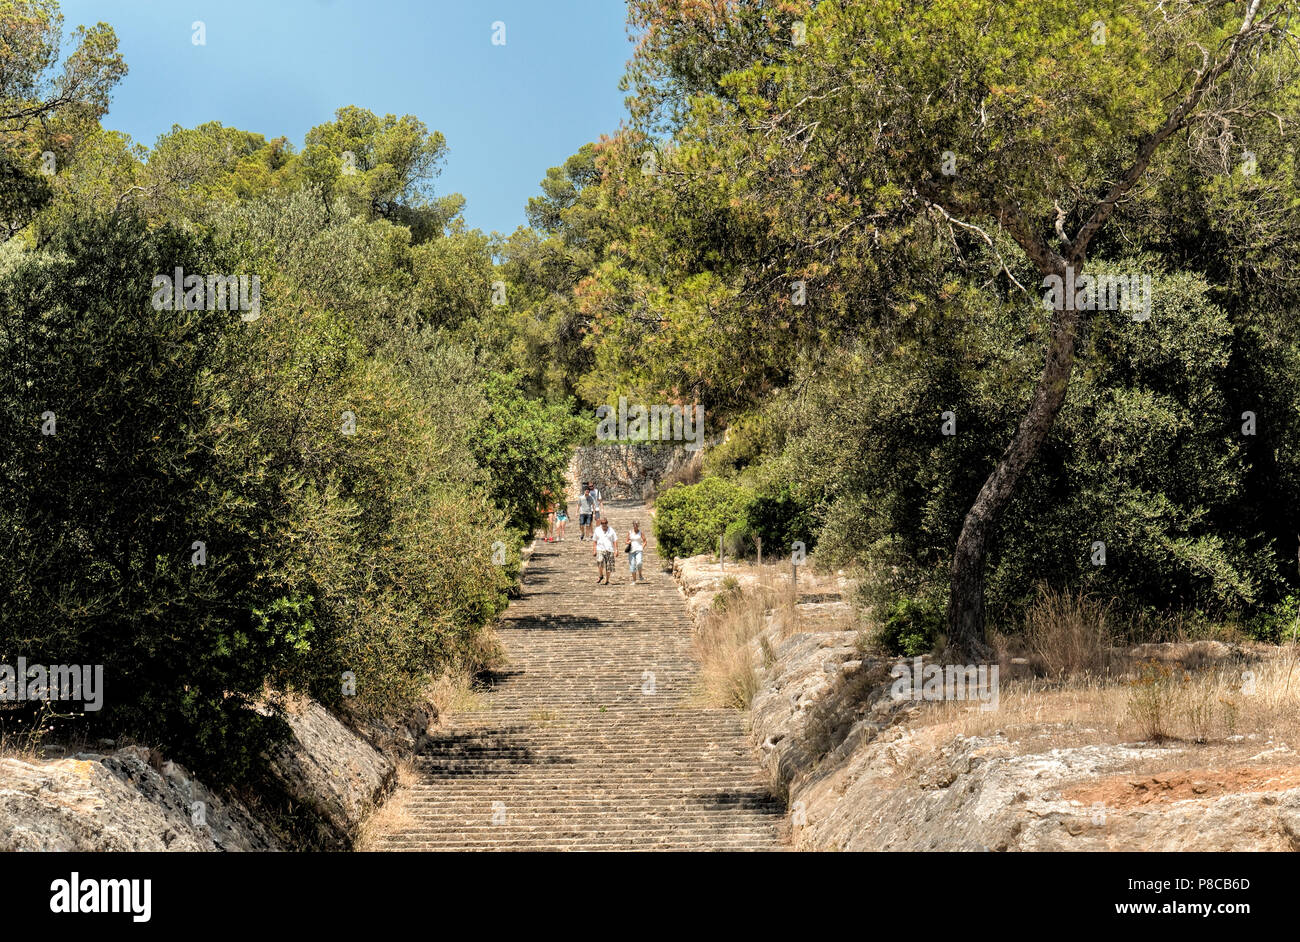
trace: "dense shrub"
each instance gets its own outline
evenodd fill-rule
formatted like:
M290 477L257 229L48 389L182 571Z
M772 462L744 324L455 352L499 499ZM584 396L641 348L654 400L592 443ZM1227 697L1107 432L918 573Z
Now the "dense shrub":
M705 470L708 474L731 478L741 474L748 468L760 462L764 456L778 449L780 428L767 413L760 410L752 413L736 417L730 424L723 440L703 453Z
M167 224L152 228L130 213L79 216L38 252L6 252L0 279L0 491L0 569L0 662L104 665L105 709L65 720L83 733L126 734L158 746L214 782L254 773L261 753L287 730L276 711L278 693L297 690L341 706L349 674L348 706L362 712L398 711L420 697L435 674L449 667L475 668L494 652L485 630L502 608L519 564L511 527L528 526L533 491L556 480L565 458L563 413L525 399L438 332L390 318L380 259L405 241L390 224L349 220L304 193L239 207L208 237ZM189 273L253 271L262 275L260 316L249 323L230 310L156 311L150 303L152 279L179 266ZM530 477L514 505L492 497L514 494L522 474ZM54 414L55 434L41 434L46 414ZM312 260L335 259L328 272Z
M789 553L795 541L803 542L809 552L814 548L818 531L811 508L785 487L775 494L760 493L727 478L709 477L694 485L669 489L664 496L680 491L681 495L669 499L667 505L669 547L685 549L673 555L691 555L718 551L718 535L722 535L724 552L731 557L756 559L758 543L761 539L765 559L770 560ZM664 512L664 498L658 504L656 528Z
M1246 626L1252 636L1259 640L1269 643L1292 643L1300 641L1300 594L1291 594L1282 599L1268 611L1260 613L1250 620Z
M340 206L326 207L314 192L302 190L246 204L224 214L219 223L223 242L239 247L248 265L274 260L265 280L271 300L239 359L226 366L229 377L247 377L238 388L249 414L245 443L260 440L273 448L290 522L278 541L267 541L265 565L285 595L311 597L317 638L298 673L276 678L278 688L298 687L329 703L342 703L342 673L355 674L355 694L346 701L354 709L372 712L398 710L420 696L431 674L452 666L475 667L491 647L484 635L518 569L517 542L510 537L504 512L490 499L493 472L475 460L474 440L492 409L485 387L489 379L476 357L439 331L397 318L388 284L403 274L388 267L408 242L402 228L347 217ZM350 435L342 431L344 413L351 415ZM506 548L504 563L493 547L500 541Z
M1295 586L1296 503L1287 496L1300 464L1290 440L1300 429L1295 409L1297 349L1283 339L1234 325L1201 276L1163 271L1144 259L1134 259L1124 267L1151 272L1154 290L1151 320L1136 323L1123 312L1100 312L1091 325L1065 407L989 541L987 601L993 626L1015 630L1040 583L1120 601L1120 610L1200 610L1209 618L1235 618L1266 611ZM879 598L943 594L962 518L1020 419L1022 397L1041 368L1041 353L1023 325L1024 311L992 304L965 320L950 318L913 348L881 348L865 343L828 356L799 384L799 396L778 396L770 407L786 423L786 446L761 469L762 478L788 481L802 502L818 508L818 557L837 565L858 564L884 586ZM1242 433L1245 410L1270 417L1251 435ZM945 411L956 415L956 435L940 434ZM1096 543L1105 543L1105 565L1092 562Z
M85 720L169 745L196 767L240 775L278 729L276 721L251 709L271 677L296 675L316 636L309 593L280 585L266 558L288 515L269 454L242 443L247 413L218 367L224 348L244 342L250 328L226 311L154 311L150 303L152 278L179 265L192 272L226 270L211 247L169 228L145 231L134 218L82 219L65 231L46 256L26 259L0 285L0 314L7 326L0 340L0 490L6 495L0 509L0 653L5 664L24 656L30 663L103 665L105 708Z
M266 749L288 731L279 709L286 693L305 693L353 713L394 713L427 696L442 671L471 672L497 656L491 626L518 574L520 537L538 523L543 492L560 485L574 424L570 407L524 396L521 375L499 368L512 360L511 315L492 306L493 238L464 224L459 195L435 196L430 186L446 142L412 115L380 117L350 106L308 134L306 151L213 122L164 134L146 156L124 136L94 127L107 96L94 107L63 97L51 105L77 121L42 115L40 140L57 129L58 174L49 177L12 165L14 154L43 152L30 134L0 148L0 358L0 663L101 665L105 683L103 710L51 717L46 706L3 711L0 725L23 724L23 733L122 734L161 748L213 783L254 777ZM192 297L177 310L154 309L154 278L179 269L201 279L236 274L258 279L257 313ZM33 42L14 88L44 88L37 74L55 63L39 37L54 24L37 19L19 43ZM360 173L341 165L339 153L358 156ZM101 52L112 48L110 32L96 40ZM102 62L111 80L121 62Z
M489 472L491 497L506 515L510 525L522 533L530 533L543 523L545 494L562 494L573 440L582 427L567 404L553 404L527 398L520 391L517 383L520 377L491 377L486 384L488 411L472 434L471 443L479 464Z
M742 521L751 496L749 490L712 476L697 484L673 487L659 496L656 502L655 535L660 554L665 559L716 552L719 538L727 529L738 521Z
M934 599L905 597L897 600L885 615L878 637L879 641L891 655L918 656L931 652L943 624L943 609Z
M796 541L804 543L809 552L815 547L818 529L811 507L796 496L787 486L776 494L759 493L750 501L745 510L744 520L745 530L750 537L759 537L763 540L764 553L773 556L789 552Z

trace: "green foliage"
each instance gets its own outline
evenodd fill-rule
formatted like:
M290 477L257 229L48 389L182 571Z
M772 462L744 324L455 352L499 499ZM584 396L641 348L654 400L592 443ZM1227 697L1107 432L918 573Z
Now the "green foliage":
M818 529L810 507L794 495L791 489L787 488L776 494L758 493L746 506L744 521L746 530L751 537L762 538L765 553L774 556L789 552L794 542L803 542L806 549L811 551L816 545Z
M1164 271L1150 258L1127 258L1097 269L1149 273L1154 287L1151 320L1137 323L1124 312L1099 312L1082 352L1070 398L990 545L989 606L1011 624L1040 581L1060 589L1081 587L1122 601L1122 607L1199 607L1219 618L1270 607L1294 580L1294 516L1284 486L1300 469L1287 445L1298 419L1280 404L1297 393L1288 367L1296 347L1277 338L1244 344L1201 276ZM808 366L797 397L776 397L769 408L785 428L786 446L760 466L757 481L787 481L797 503L815 509L819 556L831 564L859 564L892 595L941 592L963 515L1013 429L1038 366L1033 340L1018 334L1013 313L972 295L962 301L963 319L935 318L936 329L917 345L859 344ZM1243 434L1242 411L1250 407L1271 418L1254 436ZM1106 543L1106 566L1092 565L1093 542ZM956 435L941 435L943 412L956 414Z
M628 12L641 38L627 76L632 124L548 171L523 227L503 241L466 226L461 196L432 191L447 141L418 120L348 106L308 133L303 149L214 122L170 131L149 151L97 125L124 67L108 26L80 30L60 72L61 22L55 0L0 0L0 568L0 658L105 664L110 693L105 712L84 722L162 744L202 773L238 778L283 730L273 707L279 693L301 689L338 707L344 670L357 676L355 711L387 712L413 702L434 672L491 657L489 626L518 570L518 540L538 525L545 493L560 488L582 405L634 398L701 405L729 438L707 454L705 480L660 495L654 528L664 556L750 552L760 536L769 558L801 539L827 563L860 566L892 652L920 654L935 644L954 538L977 491L1014 432L1040 369L1047 319L1023 236L1077 230L1082 216L1241 17L1233 4L1179 12L1122 0L1084 11L1068 0L952 0L832 4L632 0ZM989 541L989 611L1012 624L1039 584L1115 597L1143 618L1174 606L1237 619L1262 639L1288 638L1297 618L1294 534L1300 531L1300 348L1295 331L1300 210L1294 143L1300 100L1294 62L1261 40L1247 68L1203 103L1223 126L1190 125L1090 248L1088 270L1149 273L1157 290L1149 322L1106 311L1087 318L1065 408ZM250 324L227 312L151 310L149 280L180 265L190 272L259 273L263 315ZM1245 147L1259 154L1258 173L1241 172L1227 155ZM193 541L206 543L207 564L190 565ZM58 434L41 435L43 413L57 414ZM58 161L52 179L38 169L45 150ZM1106 566L1090 562L1095 541L1107 544ZM957 435L940 434L943 413L956 415ZM790 42L795 19L804 20L807 42ZM491 301L495 281L507 283L506 304Z
M433 675L449 666L477 667L494 652L484 631L501 609L519 568L515 525L490 497L514 493L522 474L533 489L558 479L571 429L566 412L528 400L501 376L486 380L471 354L434 330L391 321L389 285L402 274L386 267L392 225L329 215L310 192L274 194L208 220L214 235L202 238L167 225L151 230L132 212L74 218L40 253L7 252L0 278L0 308L10 328L0 340L2 439L9 445L0 473L15 502L0 509L0 562L12 575L0 598L0 653L34 662L103 664L113 692L104 711L79 722L155 742L212 779L240 778L284 729L274 709L276 694L296 689L342 707L342 675L356 675L355 711L393 712L418 699ZM152 277L180 266L188 272L260 271L261 315L251 323L228 311L154 311L150 303ZM325 255L348 260L344 271L321 270L314 261ZM41 435L42 414L57 416L57 435ZM204 565L190 565L196 540L206 544ZM355 434L341 430L345 411L355 416ZM498 540L509 547L504 566L492 550Z
M302 156L295 170L307 183L321 188L327 200L337 196L346 202L351 213L382 217L409 227L417 243L441 233L443 224L460 210L462 203L458 197L449 201L434 200L430 188L446 152L446 138L439 132L429 132L421 120L411 115L380 117L356 105L337 109L334 121L313 128L308 132Z
M751 498L750 491L719 478L707 478L697 484L674 487L657 497L655 512L655 535L661 555L666 559L717 552L718 538L732 525L742 521L745 510Z
M780 448L775 436L780 432L766 413L759 412L737 417L728 427L725 440L708 450L704 457L705 473L731 477L742 474L749 468Z
M1300 640L1300 594L1293 592L1280 600L1269 610L1256 616L1247 625L1250 634L1258 640L1268 643L1294 643Z
M610 212L601 182L600 145L586 144L562 166L551 168L542 184L543 195L530 199L526 212L535 229L520 228L499 246L502 259L500 275L509 284L508 305L492 309L489 323L477 325L480 334L502 358L503 368L527 376L525 387L532 394L559 401L579 394L579 386L594 364L587 340L588 322L580 306L577 292L606 253L610 239Z
M153 219L185 221L194 226L203 226L216 212L241 200L252 199L283 183L289 174L293 159L292 149L284 137L268 142L262 135L225 127L219 122L208 122L191 129L173 126L171 131L159 137L138 177L143 194L137 198Z
M735 558L753 556L756 551L756 545L753 532L742 510L742 516L728 524L723 532L723 547L725 555Z
M24 260L0 286L0 309L9 328L0 344L0 437L7 445L0 472L8 499L0 513L0 564L9 575L0 591L0 646L8 664L20 654L37 663L80 663L104 665L106 709L90 718L174 747L198 768L241 776L276 729L276 720L251 710L269 677L293 673L315 633L309 618L254 616L276 608L262 561L267 531L281 502L268 461L230 461L229 438L245 419L244 405L226 394L214 365L248 330L237 316L223 311L154 311L149 303L152 277L180 265L191 271L224 270L210 248L167 228L143 233L138 220L126 215L116 219L82 218L42 255ZM206 544L206 564L192 565L196 540ZM43 434L43 417L52 414L55 434Z
M488 238L477 230L469 230L457 221L442 238L432 239L414 247L411 252L411 261L416 283L415 291L421 322L447 328L463 327L465 333L471 337L481 329L480 324L488 316L493 282L495 276L492 260L492 247Z
M568 405L547 404L524 396L510 377L495 376L488 379L485 389L490 410L472 436L472 445L480 465L487 469L492 481L490 493L495 504L504 512L511 527L529 535L543 523L546 493L562 493L572 443L582 427L581 421L573 417Z
M640 40L627 77L633 124L602 146L597 160L610 240L605 254L575 291L593 362L578 392L596 402L623 388L697 397L730 438L706 457L706 470L755 490L748 520L727 523L731 543L809 528L826 562L861 565L885 599L940 591L962 519L1017 428L1042 365L1048 320L1030 247L1069 238L1203 67L1200 50L1221 50L1242 21L1240 7L1186 8L1184 17L1126 0L1083 11L1068 0L803 5L769 0L724 5L638 0L628 6ZM1263 612L1297 585L1293 564L1300 479L1295 265L1300 216L1294 141L1300 122L1300 85L1293 56L1263 28L1249 40L1251 66L1228 69L1187 129L1156 154L1148 186L1133 191L1087 253L1089 271L1150 274L1156 295L1150 322L1103 310L1088 317L1065 408L989 542L989 610L1012 621L1039 581L1113 594L1132 610L1199 607L1219 618ZM1248 171L1214 125L1231 126L1234 146L1261 155ZM1238 100L1269 100L1271 120L1230 107ZM1092 566L1091 545L1106 542L1107 565ZM952 411L958 435L939 435L942 414ZM1241 432L1247 410L1259 420L1253 435ZM1061 91L1064 69L1084 79ZM1276 17L1278 5L1262 4L1260 19ZM796 18L807 41L790 42Z
M45 143L38 133L7 137L0 149L0 210L21 238L0 245L0 443L0 484L13 499L0 507L0 562L10 577L0 589L0 657L35 662L104 664L108 697L103 711L67 723L155 743L213 782L253 775L266 748L288 732L277 711L283 694L298 691L354 713L393 714L421 699L433 677L448 668L476 670L498 657L490 629L519 573L519 538L538 523L542 491L560 487L575 429L570 403L546 404L525 394L522 377L495 374L503 359L489 320L494 242L459 219L463 198L430 190L446 142L417 121L347 108L309 134L305 150L213 122L164 134L150 152L84 121L72 133L71 113L94 117L95 88L82 84L48 112L65 141L53 179L37 174L30 154ZM260 277L261 315L249 322L228 311L155 311L150 304L152 279L179 266L189 274L244 273ZM0 1L0 32L18 23L20 43L48 33L48 18L15 21L14 9L53 11L55 6ZM32 82L25 97L2 85L0 101L40 105ZM57 415L57 435L40 434L46 412ZM205 544L203 565L190 564L196 540ZM344 697L344 673L355 677L355 696Z
M897 600L884 616L878 639L892 655L919 656L932 652L943 625L943 611L941 606L932 599L903 597Z
M30 167L24 165L15 153L0 148L0 228L0 236L6 239L20 231L32 222L38 212L52 197L52 187L47 179Z
M107 110L110 91L126 72L113 29L102 23L90 28L78 26L72 34L73 47L65 58L62 53L64 39L63 20L57 0L0 0L0 48L4 54L5 69L0 70L0 130L5 136L23 133L35 124L46 123L61 129L72 123L93 122Z
M0 143L0 242L10 239L32 223L38 211L51 199L50 170L58 171L83 138L98 131L96 121L107 109L111 90L126 72L113 29L102 22L91 28L80 26L71 34L72 47L64 57L65 34L57 0L0 0Z

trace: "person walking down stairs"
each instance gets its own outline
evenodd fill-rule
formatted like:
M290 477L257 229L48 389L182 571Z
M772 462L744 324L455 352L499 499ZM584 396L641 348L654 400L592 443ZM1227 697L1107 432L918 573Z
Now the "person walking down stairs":
M646 536L639 526L639 520L633 520L628 537L628 543L626 549L628 556L632 584L645 581L642 571L642 565L647 542Z
M548 490L543 494L543 511L545 519L545 531L544 538L545 542L554 542L555 538L556 516L557 508L554 496L552 492Z
M749 738L745 713L733 708L703 705L697 696L702 680L687 604L673 579L661 577L657 542L649 531L648 507L639 502L607 502L607 518L619 531L616 558L623 553L634 518L647 524L644 557L647 578L624 590L597 586L593 601L589 555L577 541L538 544L526 584L502 615L497 632L510 664L508 671L488 676L470 703L440 719L412 760L411 779L399 782L371 846L378 851L784 851L785 800L772 794Z
M592 522L592 512L591 489L589 484L584 484L583 490L578 503L580 534L580 540L585 540L590 534Z
M556 541L563 542L568 519L567 508L567 498L561 498L561 502L556 505L555 518Z
M609 585L609 579L614 570L616 550L618 537L616 532L609 524L607 518L601 518L598 525L593 532L593 555L597 561L598 571L597 584L603 583Z

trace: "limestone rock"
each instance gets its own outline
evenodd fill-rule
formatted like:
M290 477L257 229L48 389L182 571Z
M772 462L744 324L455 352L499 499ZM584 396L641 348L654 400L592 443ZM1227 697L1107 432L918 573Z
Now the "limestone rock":
M172 762L166 762L167 774L155 768L149 750L129 746L107 755L83 753L71 758L44 761L15 758L0 758L0 850L9 851L260 851L281 849L275 839L235 799L218 797Z
M268 760L270 774L279 782L287 795L308 808L343 841L351 838L366 815L373 809L392 783L395 773L395 764L316 701L306 700L290 706L285 715L294 735L293 740L275 750Z

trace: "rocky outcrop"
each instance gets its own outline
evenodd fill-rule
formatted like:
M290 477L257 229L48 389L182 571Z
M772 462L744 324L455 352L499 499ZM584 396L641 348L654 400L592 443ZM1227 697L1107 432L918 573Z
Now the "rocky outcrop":
M327 848L341 848L349 846L365 816L376 807L392 783L395 775L394 762L314 700L303 700L290 705L285 715L293 732L293 739L268 756L268 775L280 786L284 795L311 819L305 836L309 845ZM399 723L390 728L396 743L409 736L414 743L420 735L418 728Z
M93 851L261 851L281 849L278 843L238 800L215 795L176 764L159 760L155 752L139 747L127 747L106 755L85 753L52 762L13 757L0 759L0 850Z
M382 717L349 715L346 719L346 725L360 730L363 741L371 745L393 764L412 755L422 747L429 737L429 731L440 722L437 709L432 703L425 703L411 708L401 715L393 717Z
M771 776L788 793L795 850L1184 850L1215 851L1300 849L1300 756L1288 745L1254 732L1211 745L1189 742L1072 744L1073 724L1063 722L1017 723L1015 729L968 736L957 723L922 719L925 706L891 697L890 659L862 658L841 634L813 633L790 638L778 648L753 702L752 728ZM1226 648L1172 646L1115 653L1187 665L1224 655Z
M850 728L863 721L878 728L888 723L893 711L890 701L872 715L871 708L879 698L879 692L869 688L886 686L880 662L864 661L856 646L856 632L802 632L775 644L775 660L763 671L763 684L751 702L751 730L761 750L762 762L772 782L785 793L798 789L805 774L815 768L823 755L843 742Z
M380 801L395 777L395 757L419 748L430 718L418 710L400 721L371 724L370 734L394 756L390 757L315 701L303 700L292 703L285 712L293 737L268 756L263 776L251 793L257 796L252 809L229 795L215 793L180 766L143 747L131 746L107 754L89 753L53 760L19 757L0 758L0 850L127 850L250 851L301 848L343 849L349 847L363 820Z
M797 790L795 839L797 848L853 850L1098 850L1223 851L1300 849L1300 769L1295 766L1248 766L1151 773L1134 771L1154 759L1174 769L1199 761L1190 748L1113 744L1023 752L1003 736L941 738L900 725L885 730L850 752L829 757L824 768Z
M966 712L893 697L891 669L899 660L863 654L856 632L815 620L803 602L796 632L771 611L752 643L766 652L750 711L752 737L774 789L786 795L794 850L964 850L968 851L1115 850L1300 850L1300 753L1269 728L1248 728L1213 743L1173 740L1156 743L1116 742L1114 728L1080 730L1078 721L1061 717L1087 708L1066 697L1064 711L1040 679L1033 708L1012 715L992 710L986 722L971 722ZM1136 669L1154 662L1168 669L1176 684L1183 671L1258 671L1267 658L1286 660L1275 647L1199 642L1118 647L1108 652L1120 697L1127 697ZM723 570L709 556L675 561L674 572L694 616L704 617L721 593L765 591L751 566L729 564ZM1002 664L1003 697L1009 681L1033 672L1022 657ZM827 598L824 587L810 583L801 598ZM1084 694L1092 705L1105 699L1094 691ZM788 590L788 582L774 594L778 602Z

